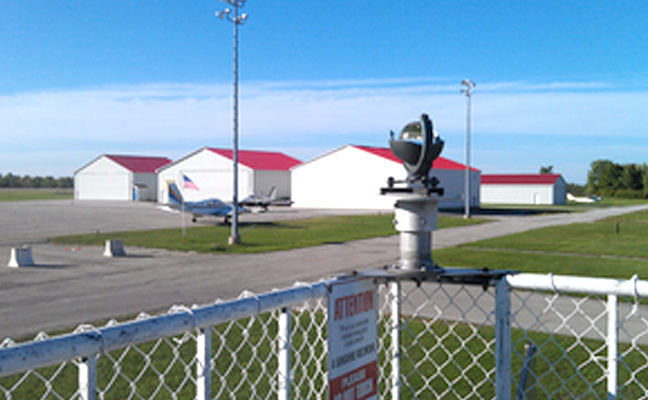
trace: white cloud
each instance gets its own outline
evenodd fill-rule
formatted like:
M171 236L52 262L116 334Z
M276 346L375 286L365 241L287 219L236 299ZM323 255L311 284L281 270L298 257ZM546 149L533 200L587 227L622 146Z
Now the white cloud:
M232 113L231 85L162 83L155 85L112 86L79 90L16 94L0 96L0 148L12 153L24 153L26 163L30 153L41 150L45 165L64 165L63 158L70 161L68 175L90 159L79 160L68 155L77 149L85 155L115 152L146 154L155 153L175 157L203 146L230 146ZM318 149L325 151L350 143L386 144L389 130L397 130L424 112L429 113L449 147L448 154L460 154L465 128L465 97L459 93L459 83L430 79L396 79L381 81L248 82L241 83L240 122L243 147L281 149L301 159L311 158ZM546 83L494 82L477 85L473 97L473 132L478 135L550 135L552 141L561 136L610 137L643 138L648 122L645 106L648 100L648 91L635 91L603 82L552 82ZM6 161L0 161L0 172L8 170L20 171L20 165L8 165ZM502 152L519 151L502 142ZM13 154L10 163L21 164L20 155ZM45 154L51 154L51 161L47 161Z
M476 123L486 132L513 134L535 134L597 136L620 135L638 137L643 136L648 118L643 110L648 99L648 92L561 92L486 94L481 98L473 97Z

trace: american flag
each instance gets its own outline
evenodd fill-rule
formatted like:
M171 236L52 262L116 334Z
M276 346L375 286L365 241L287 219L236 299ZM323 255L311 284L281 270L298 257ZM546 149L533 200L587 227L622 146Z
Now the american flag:
M199 190L199 188L190 178L183 174L183 188L188 189Z

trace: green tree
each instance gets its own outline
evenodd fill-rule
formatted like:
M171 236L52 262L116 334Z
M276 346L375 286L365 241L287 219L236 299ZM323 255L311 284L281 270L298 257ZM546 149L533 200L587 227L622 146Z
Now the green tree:
M41 183L42 187L51 188L56 188L57 186L56 180L51 176L47 176L43 178Z
M20 177L12 174L13 173L8 173L2 177L2 181L0 183L0 187L9 188L15 188L20 187Z
M51 176L46 176L45 178L38 176L33 177L29 175L21 176L9 173L5 175L0 174L0 188L73 188L74 182L73 177L61 177L56 179Z
M56 187L61 188L73 188L74 186L74 179L71 177L61 177L57 179L57 183Z
M32 188L36 187L35 184L34 179L29 175L25 175L21 177L19 177L20 181L20 187L25 188Z
M548 165L550 166L541 166L539 172L541 174L552 174L553 172L553 165Z
M594 194L602 196L613 196L620 187L620 178L622 170L621 166L609 160L597 160L591 163L589 173L588 171L587 189L590 194Z
M578 196L582 196L586 195L586 186L573 183L567 183L566 186L567 192L572 194L573 195Z
M639 166L635 164L628 164L621 166L622 170L620 178L621 182L620 183L621 188L628 190L641 190L643 186L642 181L642 172Z
M642 187L643 197L648 198L648 164L644 163L643 163L641 167L642 179Z

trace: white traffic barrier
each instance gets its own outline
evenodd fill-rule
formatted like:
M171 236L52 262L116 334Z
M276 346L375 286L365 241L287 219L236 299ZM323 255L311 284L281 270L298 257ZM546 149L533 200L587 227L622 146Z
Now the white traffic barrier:
M34 262L32 256L32 251L30 247L26 245L20 248L11 248L10 260L7 266L16 268L26 266L33 266Z
M106 240L104 255L106 257L122 257L127 255L124 250L123 241L121 240Z

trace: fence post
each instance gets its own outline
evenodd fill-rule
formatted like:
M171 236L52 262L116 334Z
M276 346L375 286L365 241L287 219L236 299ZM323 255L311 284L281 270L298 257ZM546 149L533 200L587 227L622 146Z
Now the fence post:
M196 384L196 400L211 400L211 344L212 336L210 327L198 329L198 334L196 340L197 345L196 362L197 375Z
M501 400L510 400L511 396L511 347L510 300L510 288L506 276L498 281L496 288L496 304L495 317L496 321L495 332L495 349L496 375L495 379L496 391L496 399Z
M617 296L615 295L608 295L607 306L607 377L608 399L613 400L617 398L617 378L618 350L617 346L618 338L618 329L617 325L618 321Z
M97 378L97 358L95 357L82 358L78 365L79 370L78 373L78 378L79 396L81 400L96 400L97 396L97 390L96 386Z
M291 382L290 378L291 334L291 323L290 325L291 313L290 308L281 308L278 323L278 345L279 349L278 354L278 400L290 400L290 390Z
M401 304L401 285L400 281L394 281L389 284L391 299L390 309L391 307L390 320L391 342L391 400L399 400L401 392L401 361L400 338L400 326Z

